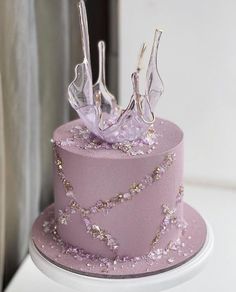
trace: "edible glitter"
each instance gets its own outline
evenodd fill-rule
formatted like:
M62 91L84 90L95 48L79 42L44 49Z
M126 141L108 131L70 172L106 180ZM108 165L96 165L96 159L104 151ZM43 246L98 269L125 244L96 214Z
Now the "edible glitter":
M166 261L171 264L172 263L174 262L174 258L170 258Z
M116 205L132 199L132 197L139 193L143 190L149 185L155 181L159 180L165 172L172 164L174 160L175 154L170 152L164 159L160 166L155 168L150 176L146 176L138 183L133 183L127 193L120 193L113 197L109 200L105 201L98 200L95 205L87 209L81 208L79 204L74 200L71 201L68 208L63 211L59 210L58 222L64 225L68 225L68 220L71 214L78 212L83 216L83 221L85 224L87 231L92 237L100 240L105 242L108 247L114 252L117 252L119 245L116 239L112 238L112 236L106 231L102 229L96 224L91 224L89 217L88 218L89 214L93 214L102 211L110 209L116 206ZM56 144L54 142L53 148L55 155L55 163L57 167L58 174L64 186L67 197L76 197L73 191L73 187L70 182L70 181L66 179L63 169L63 163L61 158L56 148ZM153 240L152 245L156 244L159 240L160 235L158 233Z
M175 156L175 154L171 153L166 156L161 164L153 170L152 174L146 176L138 183L133 183L130 187L129 192L124 193L120 193L116 195L110 199L106 201L100 201L102 200L97 201L94 205L88 208L87 210L81 209L75 201L70 204L71 211L69 213L64 211L64 214L62 214L61 221L62 224L67 224L67 220L69 215L74 213L78 211L83 213L85 212L87 216L90 214L94 214L101 211L106 211L106 212L116 206L116 205L130 200L136 195L142 191L156 181L157 179L153 179L158 173L158 180L172 164ZM63 184L68 184L69 188L73 189L71 183L66 179L62 168L58 174L61 179ZM56 149L56 147L54 144L54 149L55 153L56 161L60 161L62 166L62 160L59 154ZM72 193L74 200L77 195L70 190L66 192L69 192L72 197ZM66 212L66 217L65 215Z
M184 195L184 187L182 185L179 187L179 191L176 197L176 204L181 203Z
M187 227L187 223L184 220L180 219L177 218L176 213L177 209L175 208L171 209L165 204L163 204L162 207L162 213L165 215L161 223L159 228L152 241L151 244L152 247L156 245L159 241L162 235L164 235L168 229L168 228L170 225L174 225L183 232L185 231ZM171 246L171 243L168 244Z
M138 183L133 183L130 188L128 192L124 193L120 193L116 195L110 199L106 201L98 200L96 204L92 206L87 209L81 208L79 204L74 200L71 201L68 207L64 210L59 210L58 222L64 225L68 225L68 220L71 214L78 212L82 215L83 221L86 227L87 232L94 238L103 241L107 246L111 250L115 253L117 253L119 246L119 244L117 240L113 238L111 234L104 230L96 224L92 224L90 220L89 215L102 211L106 211L114 207L119 204L130 200L139 193L141 193L143 190L156 181L158 181L166 171L172 164L175 157L175 153L170 153L166 155L163 161L159 166L154 169L151 175L147 175ZM165 215L159 230L152 241L152 246L158 243L161 235L165 232L169 224L174 224L178 223L182 229L182 222L178 221L175 215L176 209L171 210L167 205L162 205L164 215ZM54 143L53 148L55 155L55 163L57 167L57 171L60 178L64 186L67 197L71 197L74 199L76 195L73 191L73 187L68 179L65 177L63 169L63 163L58 151L56 143ZM163 250L163 254L167 253ZM44 227L47 229L47 226Z
M71 256L76 260L84 262L88 270L92 270L98 266L102 269L100 271L106 273L111 270L117 267L117 269L123 269L125 264L130 263L130 268L135 268L138 263L144 261L151 267L155 262L157 264L159 260L166 257L167 262L170 264L174 262L175 258L173 257L173 253L177 252L179 254L180 250L181 252L182 243L180 239L175 240L177 241L172 241L164 248L159 248L151 250L147 255L132 257L127 256L123 257L116 256L116 258L112 259L88 253L78 247L71 246L67 243L63 242L59 235L57 231L56 225L56 221L52 215L49 221L46 221L50 231L49 232L53 235L52 239L54 240L56 246L61 250L57 256L59 258L64 254ZM177 249L173 248L176 245ZM147 268L144 269L148 272ZM91 260L93 262L87 262ZM186 252L184 256L186 256Z
M156 132L152 124L147 132L146 137L132 141L127 141L115 143L109 143L105 141L101 140L93 134L84 126L79 125L74 127L67 132L72 136L60 141L56 141L57 144L59 144L62 146L72 146L77 147L84 150L89 149L98 150L102 149L111 150L115 150L120 151L128 155L133 156L138 156L146 154L150 154L154 150L155 150L158 144L158 138L159 136ZM55 141L51 140L53 144Z
M66 225L67 225L68 221L67 221L69 217L70 216L61 210L58 210L59 215L58 220L61 224Z

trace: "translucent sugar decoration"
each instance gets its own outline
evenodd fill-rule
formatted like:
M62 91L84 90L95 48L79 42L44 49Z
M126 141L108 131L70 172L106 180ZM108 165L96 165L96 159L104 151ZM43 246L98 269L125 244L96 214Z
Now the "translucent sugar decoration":
M75 69L75 78L68 87L69 99L70 104L76 111L86 127L96 136L102 140L111 143L140 140L145 140L148 131L150 127L155 121L155 117L153 113L154 108L163 92L163 84L158 72L157 65L157 56L160 39L162 33L160 30L156 30L151 54L147 70L146 79L146 90L144 94L141 94L139 88L139 77L140 67L138 67L131 77L133 88L133 93L126 109L122 109L117 103L116 99L108 90L106 86L105 71L105 44L102 40L98 43L99 59L99 75L95 84L93 85L90 55L89 37L86 10L84 1L81 0L78 5L80 16L80 24L84 59L82 63L77 65ZM146 47L144 46L141 51L140 56L140 62Z

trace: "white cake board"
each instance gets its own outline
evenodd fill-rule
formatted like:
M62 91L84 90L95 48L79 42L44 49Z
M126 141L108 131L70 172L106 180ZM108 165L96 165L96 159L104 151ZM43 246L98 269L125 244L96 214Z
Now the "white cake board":
M206 263L208 258L212 251L214 243L214 236L211 227L207 223L207 237L204 246L196 256L182 265L169 271L154 275L144 277L129 279L110 279L90 277L71 272L63 269L55 265L42 256L36 248L32 240L30 242L29 250L33 261L40 271L41 271L47 276L55 281L73 289L79 292L105 292L109 291L115 292L126 291L133 292L131 291L139 292L148 291L152 292L162 291L178 285L190 279L200 272Z

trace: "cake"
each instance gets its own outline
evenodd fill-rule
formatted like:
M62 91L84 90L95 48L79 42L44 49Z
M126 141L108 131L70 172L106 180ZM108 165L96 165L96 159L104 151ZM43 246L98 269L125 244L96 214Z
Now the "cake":
M60 127L54 132L54 150L55 154L54 181L55 207L56 220L58 221L58 233L62 240L74 246L78 246L90 253L110 258L122 257L126 256L133 257L148 254L152 246L157 245L162 248L166 248L171 241L175 242L187 226L184 220L182 206L183 184L183 133L175 124L160 119L156 121L155 126L160 136L158 146L149 154L138 155L134 156L128 155L121 150L106 149L80 149L80 145L84 131L83 127L78 120L71 122ZM78 136L76 143L65 145L62 141L70 140L75 141L71 136ZM164 139L166 135L171 138ZM67 134L72 130L72 135ZM166 228L170 227L167 233Z
M196 211L183 202L184 189L183 184L183 132L179 127L170 121L155 117L152 110L163 91L163 85L156 67L157 51L162 31L156 31L147 73L147 91L142 95L139 91L139 80L140 62L132 77L134 91L127 109L122 109L117 105L116 100L106 87L104 67L105 57L105 49L103 41L99 43L100 74L96 84L92 85L89 43L85 5L83 0L79 3L84 58L84 62L75 68L75 78L69 87L69 100L72 106L78 113L80 118L62 125L54 131L52 142L54 157L53 169L54 177L54 204L48 207L35 222L32 233L33 242L40 253L55 264L75 272L100 277L134 277L148 275L176 267L196 255L203 245L206 237L206 226L204 221ZM139 56L141 61L145 48L144 45Z

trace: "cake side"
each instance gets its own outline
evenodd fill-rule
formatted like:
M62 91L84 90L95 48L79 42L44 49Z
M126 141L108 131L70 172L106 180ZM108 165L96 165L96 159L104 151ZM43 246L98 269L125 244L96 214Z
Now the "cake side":
M131 156L116 149L81 149L79 139L74 143L70 143L72 128L81 125L79 120L68 123L58 128L53 134L55 155L54 178L55 212L58 223L58 232L63 241L80 248L94 255L112 258L119 256L135 257L149 253L153 249L164 249L178 241L186 226L183 217L182 203L183 187L183 133L176 125L168 121L158 119L153 127L158 135L158 142L149 154ZM64 141L69 143L60 143Z

